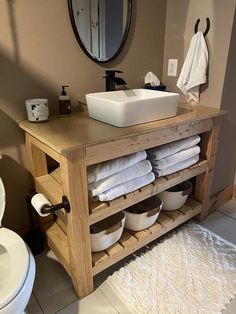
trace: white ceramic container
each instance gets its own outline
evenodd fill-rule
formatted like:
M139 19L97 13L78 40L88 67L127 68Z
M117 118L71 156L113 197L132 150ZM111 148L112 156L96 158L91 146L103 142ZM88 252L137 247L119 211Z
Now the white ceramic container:
M124 211L126 215L125 225L125 229L126 228L133 231L139 231L147 228L154 224L154 223L158 217L163 204L161 200L156 197L151 197L153 198L148 199L133 206Z
M90 230L91 250L93 252L98 252L107 249L120 239L121 236L124 228L125 220L125 214L122 212L120 212L103 220L91 226Z
M92 93L86 95L86 100L90 117L100 121L105 122L118 127L125 127L139 124L167 118L175 116L177 114L177 110L179 99L179 94L145 89L132 89L130 90L114 91L108 92Z
M158 196L163 202L163 210L172 211L172 210L176 210L182 207L185 203L188 197L192 192L193 187L191 182L189 181L185 181L169 189L158 194Z

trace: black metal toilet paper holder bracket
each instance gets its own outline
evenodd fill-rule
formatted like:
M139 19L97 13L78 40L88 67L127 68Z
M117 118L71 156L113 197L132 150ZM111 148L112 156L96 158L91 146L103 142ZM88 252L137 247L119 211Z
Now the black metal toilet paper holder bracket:
M41 213L44 214L49 214L55 212L56 210L63 209L63 207L68 214L70 211L70 204L68 199L64 194L62 197L62 202L54 205L44 205L41 209Z

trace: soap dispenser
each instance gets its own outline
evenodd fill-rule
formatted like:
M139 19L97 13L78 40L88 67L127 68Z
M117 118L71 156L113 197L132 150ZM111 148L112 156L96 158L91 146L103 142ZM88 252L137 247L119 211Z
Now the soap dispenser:
M71 103L70 98L66 93L65 88L69 86L62 86L62 89L61 94L58 99L60 108L60 114L64 115L71 114Z

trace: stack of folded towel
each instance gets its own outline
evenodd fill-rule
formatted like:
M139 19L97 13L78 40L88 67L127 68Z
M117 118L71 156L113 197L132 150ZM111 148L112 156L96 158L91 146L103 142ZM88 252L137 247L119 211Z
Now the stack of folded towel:
M158 177L170 174L182 169L186 168L196 163L199 159L200 147L197 145L200 141L200 135L196 135L191 137L166 144L150 149L147 152L148 158L151 162L153 171L157 177Z
M155 178L150 161L146 159L147 155L145 151L142 151L118 158L92 166L88 170L88 188L90 196L97 200L104 201L109 201L115 198L138 189L152 182Z

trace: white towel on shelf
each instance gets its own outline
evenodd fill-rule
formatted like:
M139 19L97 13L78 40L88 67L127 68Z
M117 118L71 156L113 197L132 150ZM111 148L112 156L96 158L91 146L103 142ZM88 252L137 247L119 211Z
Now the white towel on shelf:
M195 135L190 137L173 142L162 145L159 146L148 150L147 152L148 156L148 159L152 161L155 160L160 160L168 156L170 156L184 149L186 149L198 144L200 141L200 137L199 135Z
M88 183L96 182L105 178L111 175L129 167L145 159L146 159L147 155L145 151L141 151L136 153L131 154L111 160L92 166L88 168Z
M150 172L145 175L125 182L119 185L118 185L111 189L104 192L105 193L100 194L94 198L92 199L103 201L110 201L120 196L134 191L148 184L149 184L155 180L155 176L153 172Z
M188 52L182 68L177 84L178 88L183 92L188 102L192 100L197 103L199 103L199 88L201 84L206 83L207 79L206 73L208 65L208 51L206 43L202 32L198 31L192 38L190 44Z
M146 174L152 170L151 162L148 160L144 160L140 162L125 169L97 182L94 182L88 185L88 189L91 196L95 196L104 192L122 183L135 178L142 176Z
M167 168L163 169L159 169L155 167L153 167L153 171L157 177L168 175L180 170L187 168L196 163L199 161L199 155L197 155L193 157L183 161L177 163Z
M170 156L164 158L160 160L152 161L151 160L152 165L159 169L164 169L173 165L177 163L188 159L200 153L200 147L196 145L194 146L189 148L181 151Z

